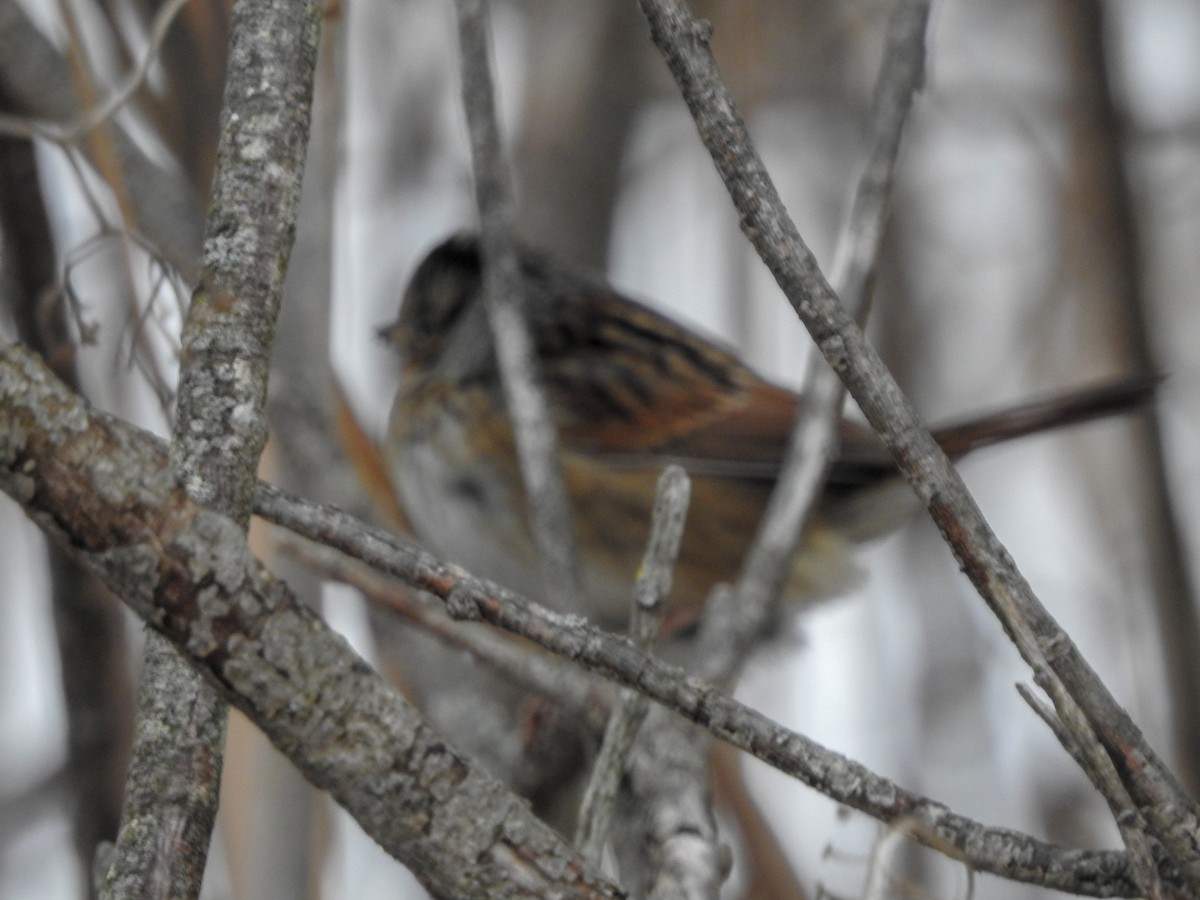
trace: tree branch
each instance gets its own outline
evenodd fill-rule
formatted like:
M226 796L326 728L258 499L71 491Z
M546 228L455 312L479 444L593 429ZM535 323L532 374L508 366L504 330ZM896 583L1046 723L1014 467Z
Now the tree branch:
M782 592L808 517L823 485L835 448L836 431L845 390L824 359L815 353L809 358L802 394L805 398L777 484L741 571L732 597L715 598L702 621L691 668L700 676L723 687L735 683L742 666L758 642ZM861 319L869 307L901 137L915 94L923 82L928 2L907 0L896 7L889 27L887 47L877 80L869 146L864 171L856 185L850 213L838 241L834 263L846 308ZM638 817L649 837L638 845L647 853L668 853L681 842L690 858L702 862L699 871L711 871L712 854L697 854L699 836L714 831L711 821L685 811L680 802L683 797L693 798L692 807L702 806L707 794L709 740L678 721L659 716L655 722L675 735L656 734L656 741L642 743L631 766L631 784L653 792L643 815ZM689 836L682 838L658 825L662 803L679 810L678 820L686 819ZM656 839L664 835L669 844L659 844ZM691 770L691 790L685 788ZM665 866L664 874L679 869ZM714 832L709 845L716 847Z
M670 591L673 569L677 558L690 498L690 481L681 466L669 465L658 479L649 537L633 591L630 635L639 649L649 654L655 642L664 617L666 598ZM647 713L647 697L627 689L620 692L608 723L581 805L575 843L592 863L599 866L609 835L614 805L635 739Z
M349 646L251 556L241 525L188 499L172 474L162 442L130 425L90 411L27 350L13 344L0 352L0 487L21 503L34 521L92 571L103 577L135 612L184 651L224 697L248 715L315 785L328 791L386 851L410 867L430 892L440 897L470 898L615 897L620 893L589 872L582 860L517 798L454 752Z
M1038 600L983 516L952 465L928 432L876 352L838 300L800 236L750 140L733 98L721 79L708 46L708 28L693 17L681 0L640 0L655 43L660 48L694 118L701 137L738 210L741 227L771 271L821 351L847 387L928 510L964 570L1031 666L1038 663L1028 650L1035 645L1080 706L1148 822L1151 833L1163 843L1193 892L1200 892L1200 812L1063 631Z
M238 0L234 6L218 159L203 255L205 282L192 299L182 337L182 366L171 463L189 497L228 516L244 531L249 521L255 475L267 433L265 405L270 352L286 266L293 240L309 126L320 11L318 0L283 5L253 0ZM148 637L139 693L139 712L117 850L105 879L104 896L198 897L217 807L224 750L226 710L221 698L156 634Z
M579 571L568 502L559 460L557 435L538 378L532 339L524 319L514 227L514 206L508 167L503 153L491 73L487 0L457 0L464 107L470 135L484 272L484 296L494 340L506 405L512 426L529 507L530 527L542 566L547 595L563 608L580 612Z

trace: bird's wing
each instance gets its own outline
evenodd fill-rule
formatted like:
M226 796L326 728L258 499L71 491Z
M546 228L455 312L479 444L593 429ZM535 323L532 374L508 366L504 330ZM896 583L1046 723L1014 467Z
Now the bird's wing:
M570 284L571 309L533 306L531 321L544 383L551 396L564 449L598 458L611 465L638 467L679 461L693 473L773 481L785 452L796 415L799 396L762 378L724 347L595 281ZM861 435L848 432L847 436L856 444ZM562 295L563 285L545 293Z

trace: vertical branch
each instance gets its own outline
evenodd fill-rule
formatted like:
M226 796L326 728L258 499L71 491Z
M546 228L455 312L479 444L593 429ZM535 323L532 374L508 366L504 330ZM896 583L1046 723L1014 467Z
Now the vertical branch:
M693 17L682 0L640 0L655 42L663 53L697 125L701 137L739 212L741 227L767 265L822 352L848 388L930 513L963 569L1033 669L1051 666L1098 735L1150 828L1193 889L1200 886L1200 855L1194 837L1200 830L1200 808L1190 799L1066 634L1033 593L1008 552L985 521L972 496L856 323L841 305L797 231L750 140L733 98L721 79L708 46L709 29ZM1060 712L1069 728L1076 720Z
M230 60L223 107L218 160L204 250L205 282L194 295L184 330L179 404L170 461L191 498L221 511L246 528L258 460L266 438L264 410L269 359L285 268L292 244L308 131L319 22L319 3L278 4L259 0L237 0L233 9ZM150 634L143 673L135 748L117 853L105 882L106 895L195 897L198 893L216 808L225 730L225 705L163 638Z
M656 640L664 617L665 606L681 541L691 489L690 482L683 468L673 464L667 467L658 479L649 537L633 592L630 633L638 648L649 651ZM648 710L648 697L627 688L621 691L607 724L600 750L582 801L575 843L587 860L599 868L607 839L618 789L635 739Z
M494 337L507 408L512 424L529 507L530 523L550 600L560 608L577 609L580 602L575 548L569 508L558 457L557 438L536 374L535 349L522 314L522 301L514 229L514 205L509 174L502 148L491 73L487 0L457 0L464 106L471 142L476 198L480 216L485 300Z
M346 94L343 66L346 34L344 16L329 15L326 9L321 33L309 139L293 248L286 276L271 365L272 378L285 389L271 391L269 414L272 429L269 466L276 483L328 499L319 490L340 477L352 481L342 460L323 459L319 475L302 463L307 452L337 453L337 445L330 432L311 434L320 416L335 408L333 376L329 364L334 255L340 221L337 194L340 143L345 134ZM273 900L310 896L320 871L330 862L327 838L329 808L291 762L273 750L264 734L252 723L236 717L230 723L227 753L237 768L227 773L220 822L234 896ZM320 609L322 578L271 550L270 567L309 607ZM280 401L290 404L285 411L275 407Z
M822 485L835 448L836 428L846 391L823 357L814 354L809 361L802 393L806 401L792 435L791 444L771 500L736 586L738 601L731 615L731 628L711 643L716 653L729 653L729 662L719 663L716 656L706 654L709 677L727 682L757 635L783 588L809 512ZM849 216L840 234L835 253L834 270L841 300L847 312L862 322L869 308L903 131L915 96L924 82L925 36L929 13L929 0L900 0L890 22L885 53L876 84L870 143L862 175L856 186Z

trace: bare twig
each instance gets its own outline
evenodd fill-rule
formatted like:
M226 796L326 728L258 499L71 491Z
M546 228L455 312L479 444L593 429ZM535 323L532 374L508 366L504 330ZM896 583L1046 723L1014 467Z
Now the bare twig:
M484 296L494 337L506 404L512 424L530 511L530 523L548 594L560 608L576 610L581 606L578 569L569 507L558 456L557 436L537 376L534 348L524 317L517 257L511 184L501 142L490 64L487 0L457 0L464 104L471 144L484 271Z
M681 0L640 0L656 44L660 47L739 213L742 229L760 254L831 366L837 371L939 527L963 569L1011 637L1023 629L1038 646L1097 733L1154 836L1160 840L1194 892L1200 892L1200 812L1051 615L1035 595L986 521L952 465L921 423L916 412L856 323L841 305L797 231L749 138L734 102L719 75L707 43L709 30L694 18Z
M119 133L110 117L99 120L99 127L78 134L73 142L62 141L58 143L76 176L76 189L86 200L95 217L101 233L117 237L119 283L115 287L116 295L128 298L128 320L140 324L142 317L138 314L135 270L134 235L137 229L137 212L130 183L119 159ZM86 109L95 105L98 91L93 65L75 11L66 0L58 0L58 12L68 36L66 59L78 105ZM158 396L165 421L170 419L169 405L174 393L143 328L135 326L131 331L130 355ZM82 156L75 148L86 151L114 202L118 213L120 226L111 226L97 187L82 169Z
M832 278L845 309L861 323L871 305L880 249L891 205L892 191L901 142L912 106L925 81L926 39L930 9L929 0L899 0L889 22L884 58L876 81L868 151L862 175L857 183L848 219L838 239L832 266Z
M192 273L200 243L202 215L192 188L179 177L151 160L118 121L110 120L116 155L140 223L175 267L181 271ZM0 0L0 77L13 101L13 110L25 117L62 120L71 119L77 115L79 107L61 55L32 23L17 0Z
M1048 727L1107 802L1124 843L1129 850L1145 895L1149 898L1161 898L1165 896L1152 850L1146 834L1145 822L1118 776L1115 768L1079 710L1062 685L1051 673L1045 675L1045 664L1039 674L1040 680L1055 699L1054 707L1048 706L1025 685L1018 683L1017 688L1019 694ZM1062 714L1061 710L1075 719L1070 728L1063 724ZM1090 735L1082 743L1080 735Z
M143 319L137 308L136 246L148 244L138 233L139 205L136 201L137 181L122 164L122 132L113 119L116 109L114 105L109 114L97 117L88 129L65 129L61 134L50 134L51 129L33 123L26 137L55 141L63 151L63 157L75 174L75 189L91 210L99 230L95 238L116 237L119 283L115 289L117 296L128 298L128 321L138 323L130 332L130 356L158 397L165 420L169 420L173 387L147 334L140 326ZM97 109L97 86L86 43L71 4L61 0L58 4L59 18L67 31L68 43L65 60L76 101L67 108ZM90 159L117 207L119 224L111 224L94 179L84 173L84 154ZM160 47L152 46L128 90L127 97L141 81ZM173 0L174 10L167 10L155 23L159 39L180 7L177 0ZM159 252L149 247L149 258L156 261ZM192 260L188 260L188 272L192 270ZM147 312L153 307L152 301L146 305Z
M671 463L664 469L657 482L648 541L634 587L629 634L642 650L647 650L654 645L664 619L666 598L670 594L674 567L678 555L691 495L690 481L683 467Z
M641 651L649 652L656 639L664 617L665 599L670 591L672 572L678 553L690 497L690 481L681 466L669 465L658 479L649 537L633 593L630 634ZM621 691L611 716L582 802L575 844L593 865L599 866L610 827L619 784L634 740L647 712L647 699L640 693L626 689Z
M836 430L845 390L824 359L814 353L808 363L803 394L805 401L772 497L742 569L733 597L714 604L702 621L693 670L719 685L731 685L760 637L784 588L805 523L821 488L835 450ZM835 265L847 308L861 317L866 315L903 127L915 94L923 80L924 37L929 4L905 0L893 15L885 56L877 82L869 149L863 175L857 183L848 221L839 236ZM703 790L707 776L706 753L699 752L690 761L692 792L672 785L676 797ZM706 746L709 741L675 721L665 721L662 727L683 732L677 747L690 750L688 741ZM658 759L641 761L652 770L661 770L666 763ZM681 776L686 759L675 759L672 772ZM658 750L672 745L659 737ZM703 863L707 857L691 857Z
M805 377L805 400L778 483L738 581L736 615L705 643L704 675L721 683L729 683L759 634L784 585L809 512L824 481L835 448L836 430L845 390L824 358L814 354L810 359ZM904 0L896 8L889 27L887 47L877 82L870 145L863 173L856 186L849 217L840 234L835 253L835 277L846 312L862 321L868 310L902 134L915 95L923 83L928 1Z
M731 684L759 637L782 590L807 516L821 486L833 451L835 428L844 395L839 382L821 358L814 357L809 364L804 393L806 401L794 433L790 450L757 537L741 573L735 601L730 596L704 617L693 669L721 686ZM865 307L883 225L891 179L904 120L921 77L925 4L914 15L907 3L896 14L878 88L871 149L865 173L857 187L850 219L839 240L838 257L850 287L852 306ZM707 769L704 751L670 759L641 759L638 763L660 771L668 764L679 783L671 783L674 798L703 793ZM695 743L706 748L707 741L675 722L664 721L661 727L682 732L673 743L661 734L654 748L661 751L671 747L690 753ZM682 790L685 769L690 770L692 791ZM660 787L664 780L647 778L644 783ZM702 863L708 858L691 853L689 858ZM703 824L694 830L699 834L705 832Z

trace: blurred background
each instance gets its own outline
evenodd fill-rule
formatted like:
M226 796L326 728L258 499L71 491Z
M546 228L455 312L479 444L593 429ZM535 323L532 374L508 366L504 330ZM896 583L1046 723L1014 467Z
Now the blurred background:
M905 138L870 332L917 406L934 423L1126 373L1165 373L1154 412L1024 440L971 457L963 471L982 508L1037 592L1195 796L1200 756L1200 668L1192 564L1199 544L1200 304L1200 7L1186 0L949 0L933 4L928 76ZM315 497L365 506L326 431L333 373L371 435L380 436L397 378L396 363L373 333L393 316L413 264L449 231L474 224L471 174L459 93L454 5L447 0L328 0L303 208L281 317L272 392L276 438L263 473ZM735 214L632 2L513 0L492 5L499 96L515 172L523 237L740 348L764 373L796 386L810 345L790 308L738 231ZM99 406L165 434L176 370L178 329L198 256L214 157L229 9L225 0L190 0L179 12L141 89L110 123L70 146L0 140L0 314ZM862 590L804 614L753 662L738 695L782 722L979 821L1082 847L1119 846L1105 806L1012 687L1030 676L925 519L866 550ZM141 629L118 604L60 558L6 498L0 503L0 897L78 898L91 846L116 830ZM714 52L804 238L827 266L862 161L871 96L892 4L868 0L697 2L715 26ZM234 722L207 897L422 897L409 878L324 799L313 795L248 724ZM145 53L159 0L0 0L0 110L60 122L105 96ZM750 760L744 776L808 897L861 895L882 828ZM282 559L278 567L373 659L371 620L353 591L326 587ZM922 852L906 858L891 896L964 897L969 881L960 867ZM1021 900L1050 894L982 877L973 896Z

